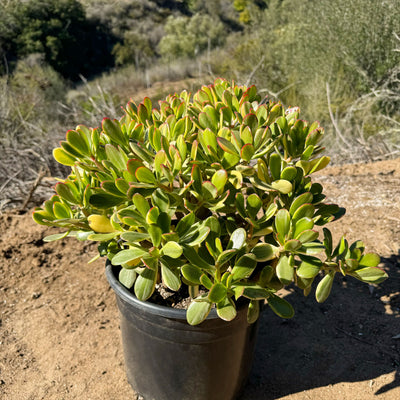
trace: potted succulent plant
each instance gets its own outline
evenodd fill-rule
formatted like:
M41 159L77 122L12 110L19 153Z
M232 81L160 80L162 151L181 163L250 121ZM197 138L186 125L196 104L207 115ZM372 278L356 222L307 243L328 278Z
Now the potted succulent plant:
M56 194L33 212L33 219L40 224L64 228L65 232L49 236L47 241L67 237L99 242L99 255L107 258L106 276L116 293L121 316L121 324L128 379L132 386L147 399L231 399L237 396L249 372L260 310L265 302L279 317L290 318L294 313L292 306L276 293L286 285L296 285L307 295L315 284L317 301L322 302L328 297L336 274L349 275L367 283L379 283L388 276L379 266L379 255L365 252L361 240L350 245L343 236L335 247L329 229L316 229L342 216L345 211L336 205L326 203L322 186L312 180L311 175L327 166L330 158L319 154L324 150L319 144L324 132L318 122L309 123L299 118L299 108L284 109L280 102L262 101L255 87L238 86L218 78L213 85L202 87L193 97L187 92L170 95L155 108L147 97L138 105L130 101L121 120L103 119L101 127L92 129L81 125L67 132L66 139L53 153L59 163L72 167L70 175L55 186ZM163 304L162 290L182 299L189 298L188 310L169 307Z

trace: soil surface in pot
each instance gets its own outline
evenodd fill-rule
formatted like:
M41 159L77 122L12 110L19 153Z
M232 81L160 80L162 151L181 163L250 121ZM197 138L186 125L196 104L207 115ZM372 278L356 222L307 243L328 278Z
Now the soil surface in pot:
M296 315L292 320L280 320L267 307L262 316L253 372L241 400L270 400L274 399L297 400L398 400L400 395L400 159L371 164L351 165L329 168L319 173L319 179L325 186L328 197L347 209L347 214L331 227L336 238L345 233L350 241L362 237L369 251L378 251L382 256L382 265L392 277L378 287L369 287L353 279L338 279L334 286L332 296L323 304L317 304L312 295L304 299L294 288L280 293L294 304ZM112 399L116 400L135 399L135 395L126 380L115 297L104 275L104 260L86 264L96 253L96 247L69 239L53 243L43 243L43 237L55 231L33 224L30 213L22 215L15 212L2 212L0 221L0 398L7 400L65 400L74 399L97 400Z

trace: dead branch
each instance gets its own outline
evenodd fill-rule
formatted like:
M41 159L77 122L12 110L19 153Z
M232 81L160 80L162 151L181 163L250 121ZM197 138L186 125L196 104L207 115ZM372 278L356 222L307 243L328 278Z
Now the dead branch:
M6 181L0 188L0 193L3 192L3 191L8 184L19 175L22 171L22 169L18 171L6 180Z
M33 195L35 191L39 185L41 181L45 176L48 171L47 168L41 167L35 180L31 187L29 192L27 196L24 201L23 205L22 206L22 210L26 211L27 206Z
M337 134L337 135L342 142L343 142L349 149L350 145L346 140L342 134L337 122L335 118L334 117L331 106L330 93L330 89L329 84L330 83L326 82L326 88L327 102L329 114L333 125Z
M264 55L263 55L258 63L251 72L248 77L246 81L245 86L248 86L252 80L255 74L259 68L260 68L264 61L265 57Z

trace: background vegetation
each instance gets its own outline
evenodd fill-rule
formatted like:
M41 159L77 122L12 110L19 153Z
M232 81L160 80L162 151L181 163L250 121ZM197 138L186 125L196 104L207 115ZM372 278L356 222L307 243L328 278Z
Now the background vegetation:
M326 129L328 145L335 147L335 162L364 161L400 155L400 9L394 0L207 0L116 0L0 0L0 190L10 186L15 181L34 180L40 167L58 174L51 159L51 150L67 130L79 123L96 126L104 116L120 116L119 107L132 96L141 101L144 88L156 101L171 90L187 87L194 90L202 83L212 82L217 76L233 79L240 84L256 84L260 91L271 98L278 98L286 105L300 105L304 119L319 119Z

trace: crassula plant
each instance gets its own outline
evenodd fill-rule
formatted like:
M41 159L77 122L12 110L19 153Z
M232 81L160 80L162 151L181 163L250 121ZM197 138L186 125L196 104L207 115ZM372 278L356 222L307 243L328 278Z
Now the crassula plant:
M322 302L328 297L336 274L349 275L370 284L382 282L388 275L379 267L379 255L364 252L364 245L360 240L350 245L343 236L335 246L329 229L316 229L342 216L345 211L336 205L326 203L321 184L312 181L311 175L327 166L330 157L320 155L323 149L319 144L324 132L318 122L309 123L299 118L299 108L284 109L281 103L262 100L255 87L237 86L219 78L213 85L202 87L193 97L186 91L169 96L155 108L148 97L138 105L131 100L124 109L125 114L120 120L104 118L101 127L91 128L81 125L67 132L66 139L53 153L59 163L72 167L70 175L55 185L55 195L34 211L33 219L40 224L64 228L65 233L52 235L46 240L56 240L67 236L99 242L99 255L107 257L114 266L120 266L119 281L133 292L140 301L149 300L159 282L171 290L188 292L192 299L187 312L187 321L191 324L200 324L215 306L220 319L231 320L236 317L238 301L248 303L248 322L257 321L261 302L266 302L277 315L286 318L293 317L293 306L275 293L286 285L297 285L307 296L314 283L317 302Z

